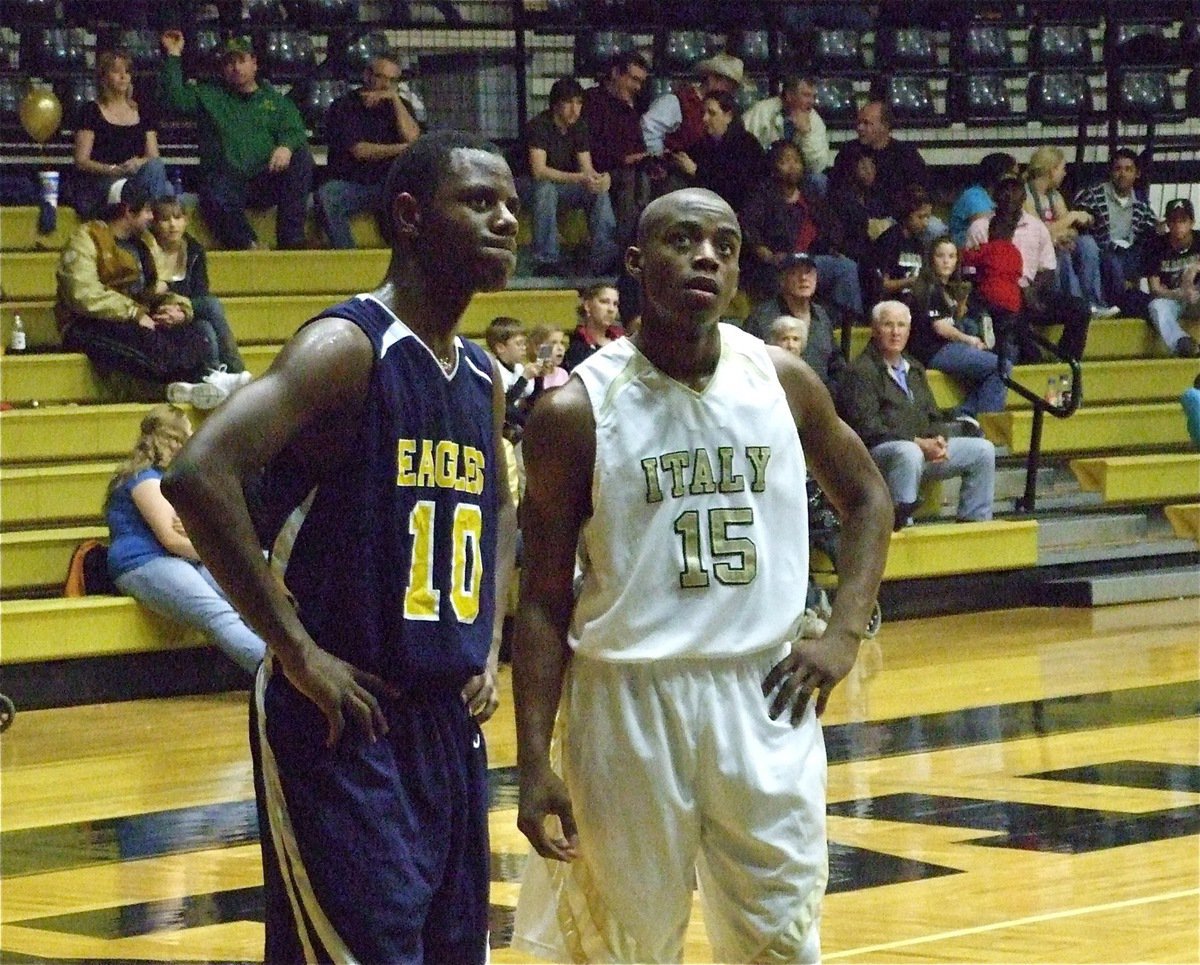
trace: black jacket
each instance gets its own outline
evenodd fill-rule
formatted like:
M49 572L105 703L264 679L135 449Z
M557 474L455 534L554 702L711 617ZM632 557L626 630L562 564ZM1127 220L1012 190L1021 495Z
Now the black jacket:
M851 365L842 379L837 398L837 408L841 416L859 435L868 449L886 441L905 441L938 435L940 430L938 424L947 417L937 406L927 382L924 368L919 361L905 354L910 366L907 375L907 383L913 398L908 397L888 372L888 365L872 341Z

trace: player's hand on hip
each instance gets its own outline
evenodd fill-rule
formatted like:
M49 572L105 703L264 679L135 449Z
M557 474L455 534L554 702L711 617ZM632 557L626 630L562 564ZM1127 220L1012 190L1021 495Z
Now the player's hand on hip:
M469 679L463 688L461 695L464 703L473 717L481 724L485 722L493 715L499 704L499 695L495 672L490 665L484 672Z
M401 696L397 688L375 675L359 669L312 644L294 666L284 668L284 672L293 685L318 707L329 723L326 747L335 748L349 722L373 743L389 731L386 719L378 701L377 696L392 698Z
M769 710L772 719L777 719L791 707L791 723L795 726L800 723L810 699L816 694L816 715L822 715L832 690L847 674L855 663L860 640L852 634L827 632L823 637L816 639L798 639L792 642L790 654L774 666L765 679L762 688L764 696L769 698L774 691Z
M577 856L578 835L568 791L563 780L547 766L540 774L530 779L523 774L521 779L517 825L540 856L545 858L570 862ZM549 821L554 816L558 821Z

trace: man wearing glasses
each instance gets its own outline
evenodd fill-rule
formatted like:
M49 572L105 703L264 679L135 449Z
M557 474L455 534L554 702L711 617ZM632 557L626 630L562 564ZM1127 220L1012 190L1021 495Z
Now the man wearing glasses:
M393 160L418 138L420 131L412 106L401 97L399 86L403 74L400 65L391 57L380 56L372 59L365 70L363 86L340 97L330 107L326 125L328 149L327 179L317 191L323 226L333 248L350 249L356 247L350 228L350 218L360 212L377 208L387 174Z

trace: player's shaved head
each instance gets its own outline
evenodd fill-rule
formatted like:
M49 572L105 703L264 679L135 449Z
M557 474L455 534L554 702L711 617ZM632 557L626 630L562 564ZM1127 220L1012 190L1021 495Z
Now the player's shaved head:
M675 221L690 208L717 209L728 215L737 224L736 215L730 205L716 193L702 188L687 188L668 193L650 202L643 211L639 219L637 231L637 242L640 246L663 224Z

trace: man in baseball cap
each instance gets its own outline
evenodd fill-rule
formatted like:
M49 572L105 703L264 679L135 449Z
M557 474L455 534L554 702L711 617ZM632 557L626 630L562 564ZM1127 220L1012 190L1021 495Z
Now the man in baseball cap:
M1194 337L1185 330L1183 323L1200 320L1200 285L1197 280L1200 270L1200 241L1195 232L1195 215L1193 203L1188 198L1174 198L1167 202L1164 209L1167 232L1154 238L1149 249L1146 263L1151 299L1148 311L1149 318L1167 347L1178 357L1191 358L1200 357L1200 350Z
M277 243L280 248L304 248L308 197L312 189L314 162L307 145L306 126L294 102L267 82L257 80L258 64L250 41L242 37L229 38L220 49L221 85L208 82L185 83L182 68L183 34L177 30L166 30L160 39L166 53L159 81L166 106L198 121L200 170L200 206L206 222L226 248L245 249L262 246L246 216L246 208L277 207Z

